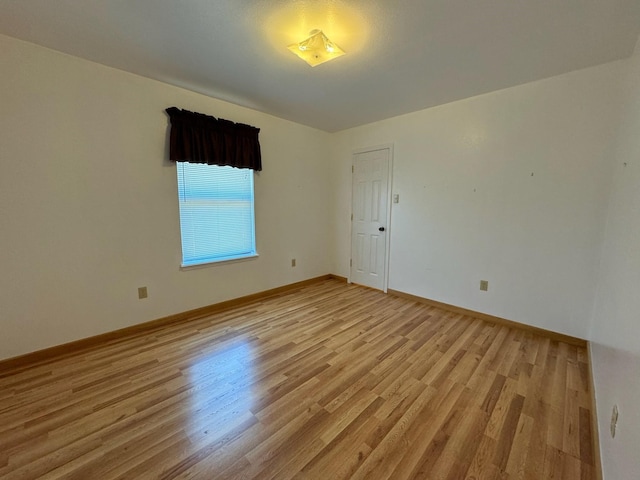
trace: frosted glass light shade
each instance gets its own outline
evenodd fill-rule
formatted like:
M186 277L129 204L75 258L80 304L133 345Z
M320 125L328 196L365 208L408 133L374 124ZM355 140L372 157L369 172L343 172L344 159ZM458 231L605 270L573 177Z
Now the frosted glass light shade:
M312 31L310 37L300 42L288 46L288 49L313 67L338 57L344 55L344 51L334 43L326 37L322 31Z

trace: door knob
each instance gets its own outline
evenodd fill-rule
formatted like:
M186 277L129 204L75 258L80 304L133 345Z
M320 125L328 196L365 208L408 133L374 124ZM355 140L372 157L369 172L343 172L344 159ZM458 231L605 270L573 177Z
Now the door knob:
M377 229L381 232L384 232L385 231L385 227L379 227L379 229Z

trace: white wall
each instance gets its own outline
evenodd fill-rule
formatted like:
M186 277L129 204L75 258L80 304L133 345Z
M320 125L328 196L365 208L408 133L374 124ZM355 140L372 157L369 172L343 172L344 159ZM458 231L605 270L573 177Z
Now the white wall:
M332 212L325 205L330 186L329 134L151 80L52 51L0 35L0 266L0 359L21 354L328 273L332 254L327 249ZM264 169L255 181L258 260L180 271L181 256L175 167L167 161L167 117L163 109L173 105L260 127ZM149 287L149 299L137 300L137 286ZM297 268L290 268L290 258L297 258Z
M640 444L640 294L640 51L629 61L617 62L382 121L332 135L171 86L0 36L0 221L0 360L21 354L330 272L348 277L351 150L391 142L395 147L393 190L401 196L392 213L390 288L593 340L592 349L605 479L635 478L640 467L636 446ZM180 271L180 245L175 169L167 159L165 107L174 105L261 127L264 170L256 179L257 236L260 259ZM615 440L608 438L608 420L613 403L620 407L620 426ZM137 286L149 286L150 299L137 300ZM480 278L490 281L490 292L478 292ZM599 280L595 308L591 311L597 276ZM618 111L625 105L621 130ZM299 266L289 267L294 256Z
M601 448L605 478L615 480L640 478L640 121L640 47L639 43L625 73L623 93L624 111L615 160L615 169L612 192L610 200L598 287L591 334L592 362L595 380ZM612 408L615 403L619 408L619 425L615 439L610 438L609 429Z
M401 196L392 213L390 288L592 340L592 352L605 479L635 478L640 470L640 376L640 105L640 46L630 61L617 62L401 116L332 135L168 85L0 36L0 170L0 360L21 354L331 272L348 277L351 150L391 142L395 148L393 191ZM180 271L180 246L175 169L167 159L165 108L173 105L259 126L265 170L256 177L257 260ZM612 404L619 405L620 417L616 439L609 438L608 425ZM137 286L149 286L149 299L137 300ZM488 293L477 291L480 278L490 281ZM289 267L294 256L299 266Z
M394 143L393 192L400 195L400 202L393 205L390 233L391 248L389 288L587 339L610 182L614 133L619 122L619 80L624 62L617 62L381 121L335 134L334 145L336 196L335 273L348 277L350 249L351 153L354 149L387 143ZM479 280L489 280L489 292L479 292Z

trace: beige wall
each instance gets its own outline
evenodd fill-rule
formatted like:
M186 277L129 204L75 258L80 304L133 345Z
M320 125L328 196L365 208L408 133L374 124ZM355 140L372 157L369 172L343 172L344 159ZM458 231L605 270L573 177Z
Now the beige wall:
M623 63L617 62L448 104L337 133L333 142L337 190L335 246L337 254L333 271L347 277L349 271L350 231L351 152L358 148L387 143L394 143L393 193L400 195L400 203L392 205L390 271L390 288L587 339L612 166L611 159L620 106L618 87ZM481 278L489 281L489 292L478 291Z
M329 135L323 132L157 82L0 35L0 216L2 224L0 235L0 359L10 357L179 312L329 273L332 255L327 249L332 213L325 206L330 188ZM264 169L255 180L258 259L183 271L179 269L181 253L175 167L166 160L167 118L164 109L173 105L260 127ZM138 286L149 286L149 299L137 300ZM297 268L290 267L293 256L297 259Z

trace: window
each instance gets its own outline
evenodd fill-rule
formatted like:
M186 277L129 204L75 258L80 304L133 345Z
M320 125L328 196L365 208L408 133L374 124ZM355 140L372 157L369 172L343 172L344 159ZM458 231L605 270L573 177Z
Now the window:
M177 171L182 247L182 267L256 256L255 237L253 170L214 165L176 162Z

